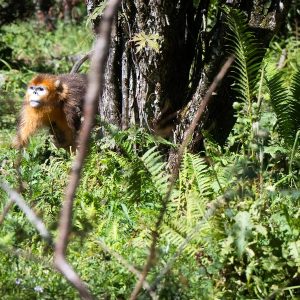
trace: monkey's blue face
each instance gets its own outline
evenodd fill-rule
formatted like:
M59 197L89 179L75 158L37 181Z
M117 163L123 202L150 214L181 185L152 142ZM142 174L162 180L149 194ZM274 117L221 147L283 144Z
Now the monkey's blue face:
M41 106L42 104L42 98L44 98L48 93L48 91L46 87L42 85L35 86L31 85L33 86L29 86L27 91L28 99L30 106L36 108Z

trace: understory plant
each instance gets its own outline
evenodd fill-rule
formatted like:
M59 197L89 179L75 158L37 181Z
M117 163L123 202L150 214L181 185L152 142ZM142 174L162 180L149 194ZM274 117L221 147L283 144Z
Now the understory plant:
M272 61L268 52L261 64L257 59L265 52L259 49L243 17L239 12L232 10L228 13L228 51L236 56L236 63L230 76L233 84L233 92L238 94L240 101L234 104L237 121L225 146L221 147L208 137L204 139L203 153L191 153L186 149L180 166L178 178L172 190L162 224L158 231L159 236L154 263L146 279L160 299L299 299L300 241L300 209L299 175L300 165L298 136L299 128L299 72L295 72L290 84L286 86L284 70L281 77L264 67ZM98 129L94 130L91 151L85 165L75 203L70 247L67 258L98 299L128 299L137 279L130 268L142 269L153 237L153 230L167 192L172 172L168 156L170 149L175 152L178 146L138 128L131 128L123 132L106 124L103 129L108 134L100 140ZM39 235L20 209L14 204L1 222L0 233L0 299L78 299L77 293L52 266L53 250ZM19 157L17 151L9 148L8 143L1 142L0 153L0 180L8 181L12 186L22 188L24 197L29 205L44 222L55 238L57 231L57 221L61 208L64 191L73 157L56 147L41 133L32 139L28 148L23 151L18 172L14 166ZM0 209L3 214L9 200L4 192L0 191ZM149 300L149 294L145 289L139 298ZM122 256L123 264L118 257Z

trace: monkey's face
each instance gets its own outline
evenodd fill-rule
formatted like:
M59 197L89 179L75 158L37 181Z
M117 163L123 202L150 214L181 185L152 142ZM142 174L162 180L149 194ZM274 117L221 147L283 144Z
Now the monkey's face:
M27 98L30 106L34 108L36 108L40 107L43 103L43 99L45 99L49 93L47 87L43 85L30 85L27 90Z

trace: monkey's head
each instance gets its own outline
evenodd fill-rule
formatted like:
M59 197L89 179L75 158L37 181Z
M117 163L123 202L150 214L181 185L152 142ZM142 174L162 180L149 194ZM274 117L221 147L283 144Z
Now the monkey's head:
M61 87L61 84L57 77L45 74L40 74L33 78L30 82L27 89L26 96L26 100L29 105L34 108L39 108L48 104L53 105L53 101L57 101L58 97L58 93Z

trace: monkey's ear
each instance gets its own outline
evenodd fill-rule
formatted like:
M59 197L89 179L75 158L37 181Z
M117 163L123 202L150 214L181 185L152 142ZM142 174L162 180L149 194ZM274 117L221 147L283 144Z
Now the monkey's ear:
M57 89L59 87L61 83L60 80L56 80L54 84Z

